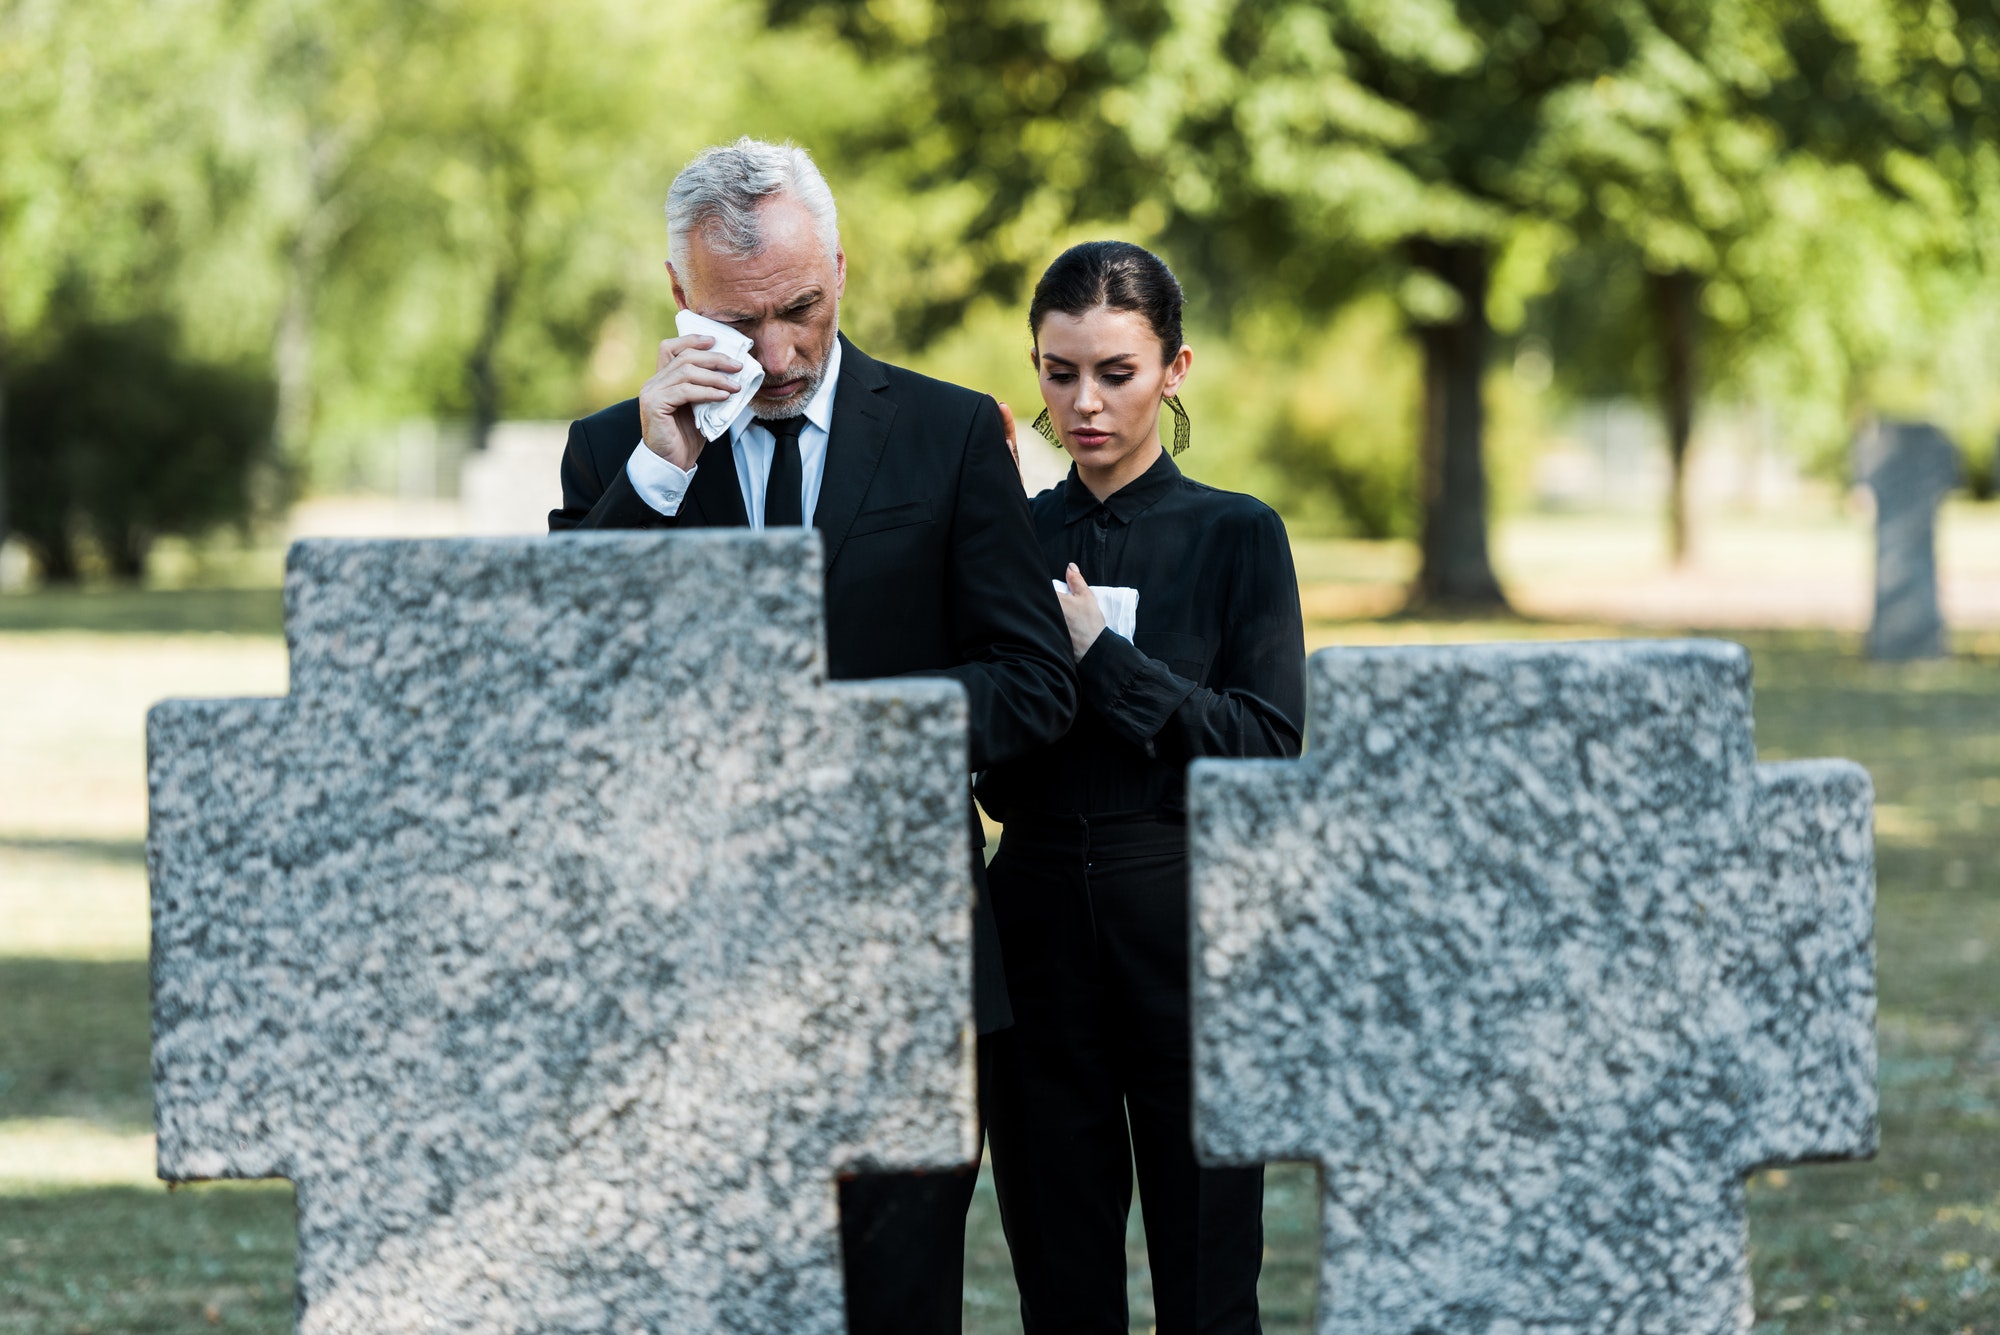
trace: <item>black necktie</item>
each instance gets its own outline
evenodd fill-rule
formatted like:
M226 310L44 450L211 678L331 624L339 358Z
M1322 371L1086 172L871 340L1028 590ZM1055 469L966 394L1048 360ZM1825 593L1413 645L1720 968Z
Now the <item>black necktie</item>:
M776 444L766 482L763 517L764 528L802 525L802 493L803 471L799 436L806 419L802 415L779 419L754 418L754 423L769 431L775 438Z

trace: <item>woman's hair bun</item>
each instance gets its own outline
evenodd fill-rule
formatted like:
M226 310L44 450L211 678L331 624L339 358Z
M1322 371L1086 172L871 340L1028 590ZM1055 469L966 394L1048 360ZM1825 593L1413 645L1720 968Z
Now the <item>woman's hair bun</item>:
M1078 317L1097 307L1141 313L1162 345L1162 361L1171 361L1182 346L1183 290L1170 269L1156 254L1129 242L1106 240L1081 243L1066 250L1048 266L1035 287L1029 311L1030 333L1038 339L1042 321L1051 310Z

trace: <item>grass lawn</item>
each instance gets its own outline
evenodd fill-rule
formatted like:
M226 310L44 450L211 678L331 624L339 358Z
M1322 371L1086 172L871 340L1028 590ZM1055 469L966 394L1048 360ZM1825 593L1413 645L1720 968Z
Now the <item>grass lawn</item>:
M292 1195L284 1183L167 1191L150 1183L142 728L145 705L165 695L279 693L286 677L273 593L0 596L0 1335L288 1331L291 1309ZM1757 658L1759 746L1765 759L1838 754L1867 764L1878 787L1883 1154L1876 1162L1763 1173L1750 1185L1750 1237L1760 1330L2000 1334L2000 641L1969 637L1970 655L1952 663L1891 668L1861 662L1855 637L1801 632L1742 636ZM1275 1166L1267 1195L1266 1329L1302 1333L1311 1323L1316 1181L1308 1168ZM1019 1329L990 1189L975 1202L966 1296L967 1328L979 1335ZM1518 622L1456 624L1326 621L1312 628L1314 644L1620 633L1611 629ZM1134 1231L1134 1329L1146 1330L1150 1313L1141 1242ZM1304 553L1300 569L1315 582L1321 562Z

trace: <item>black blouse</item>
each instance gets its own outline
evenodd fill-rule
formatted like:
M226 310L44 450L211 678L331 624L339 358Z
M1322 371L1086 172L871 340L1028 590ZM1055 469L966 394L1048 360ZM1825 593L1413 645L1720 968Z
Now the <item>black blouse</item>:
M1068 735L1046 748L986 772L977 791L988 812L1002 822L1034 813L1094 816L1143 812L1184 817L1186 765L1196 757L1293 757L1301 750L1305 707L1304 642L1296 576L1283 521L1262 501L1192 481L1164 453L1148 471L1100 503L1072 470L1066 480L1031 500L1031 511L1051 578L1059 580L1074 561L1089 584L1137 588L1136 636L1131 642L1106 629L1077 665L1083 704Z

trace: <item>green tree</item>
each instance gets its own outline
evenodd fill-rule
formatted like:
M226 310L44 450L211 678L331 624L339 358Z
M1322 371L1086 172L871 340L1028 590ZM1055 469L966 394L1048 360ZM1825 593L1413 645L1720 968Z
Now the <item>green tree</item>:
M256 470L269 459L275 390L264 366L219 363L187 354L171 321L156 316L113 323L85 322L67 330L42 354L20 365L13 385L17 419L0 462L15 500L17 528L50 582L74 582L82 572L77 540L88 533L115 577L132 580L142 577L154 541L168 534L196 537L222 524L249 520Z
M893 6L766 0L774 19L828 29L874 61L920 68L922 93L890 145L915 193L967 200L931 244L945 280L908 296L902 325L919 344L947 328L981 297L1012 297L1047 241L1083 225L1112 226L1163 245L1224 322L1282 305L1319 317L1370 288L1395 293L1423 355L1420 599L1491 607L1503 601L1487 555L1484 375L1498 314L1508 323L1559 276L1626 262L1644 276L1627 303L1576 324L1593 332L1584 360L1603 370L1608 348L1646 349L1650 363L1627 359L1627 383L1658 386L1675 470L1669 521L1676 552L1686 550L1685 459L1700 393L1702 342L1721 383L1855 381L1882 356L1886 328L1918 344L1916 310L1933 323L1972 270L1992 272L1978 183L1995 177L1995 5L1989 0L1630 0L1084 0L1058 7L1027 0L915 0ZM1838 290L1855 264L1868 272L1864 296ZM1580 268L1555 265L1580 243L1596 258Z
M283 454L297 462L305 456L318 419L319 387L327 371L321 357L324 291L343 267L356 267L355 278L389 290L408 279L411 267L428 246L420 231L412 230L412 245L391 260L358 266L348 239L363 219L411 221L414 187L381 162L394 148L386 107L401 91L394 66L423 8L358 0L261 0L236 9L226 39L238 53L258 109L259 180L274 222L268 244L280 288L269 344L277 390L277 434Z
M226 35L226 4L200 0L168 9L126 6L107 0L27 0L0 8L0 419L10 435L33 429L10 389L19 366L43 353L60 328L176 311L198 356L229 360L258 345L268 296L254 137L243 132L251 119ZM5 513L19 516L21 496L6 500Z
M387 401L470 420L474 449L506 415L576 412L584 369L610 317L623 310L656 311L665 304L663 200L678 164L706 143L733 136L762 40L743 9L682 0L646 5L610 0L554 5L544 0L435 0L400 17L393 43L369 30L335 62L340 86L350 81L370 91L365 132L353 135L339 183L339 234L325 249L314 325L323 375Z
M552 257L596 252L572 225L605 199L591 171L616 179L604 151L608 139L635 140L641 100L620 84L644 49L606 23L635 6L433 3L417 6L313 0L267 0L246 8L236 36L255 66L259 95L269 110L266 180L282 223L273 243L285 278L271 343L279 386L281 434L292 451L302 450L322 421L316 404L323 386L376 404L471 416L479 444L520 382L500 360L508 335L564 322L575 303L561 286L525 291L532 273ZM601 306L602 275L581 300ZM590 77L586 48L596 43L599 78ZM580 355L572 345L563 369L573 371Z
M650 155L619 160L639 147L652 112L644 97L643 58L663 54L655 35L626 20L637 8L598 3L556 7L530 0L494 4L455 0L431 5L395 62L389 170L424 183L424 218L451 314L433 326L458 362L457 374L439 379L432 402L468 413L475 449L536 379L528 359L507 357L539 342L554 342L560 360L573 368L587 353L601 319L619 303L624 267L606 240L627 240L629 229L606 226L624 173L650 165ZM393 237L378 248L393 254Z
M1883 0L1838 8L1780 0L1650 0L1654 23L1637 59L1623 72L1566 93L1532 164L1554 209L1598 255L1576 268L1587 275L1583 301L1565 306L1560 338L1581 360L1584 379L1603 376L1606 351L1645 346L1654 367L1629 366L1630 383L1652 383L1659 389L1672 469L1669 506L1670 546L1677 561L1687 554L1686 459L1701 387L1699 348L1708 341L1717 387L1744 389L1744 369L1792 357L1816 340L1804 325L1819 321L1851 364L1865 364L1891 325L1905 344L1929 341L1907 321L1887 320L1880 302L1858 319L1841 310L1841 286L1901 290L1904 310L1930 304L1916 292L1928 276L1973 263L1966 223L1977 186L1966 168L1994 138L1990 83L1973 69L2000 70L1991 6L1983 17ZM1606 278L1601 260L1621 255L1644 274L1643 291ZM1800 263L1817 250L1828 263Z
M1560 215L1548 195L1550 162L1535 151L1575 92L1630 68L1654 33L1644 6L1508 0L1232 0L1226 3L969 4L952 1L864 9L802 0L772 0L776 18L825 22L874 55L919 60L931 76L904 150L931 166L919 187L971 181L986 202L954 240L972 258L965 299L1018 286L1020 258L1009 249L1039 210L1045 235L1083 220L1125 221L1153 210L1160 238L1225 318L1272 300L1323 313L1370 286L1397 293L1423 355L1420 600L1471 607L1505 604L1488 555L1483 378L1490 356L1496 269L1515 282Z

